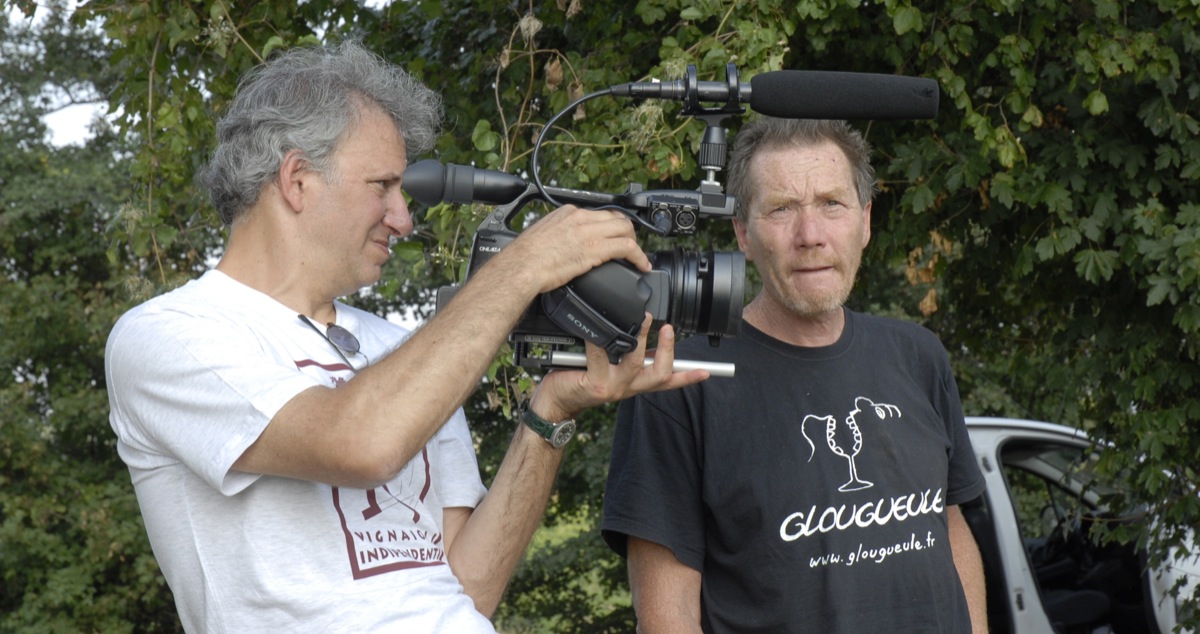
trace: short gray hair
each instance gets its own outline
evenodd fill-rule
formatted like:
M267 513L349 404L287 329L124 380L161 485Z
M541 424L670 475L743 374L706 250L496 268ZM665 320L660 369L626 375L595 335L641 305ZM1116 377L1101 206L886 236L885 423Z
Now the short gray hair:
M728 193L736 197L738 204L736 213L739 220L745 221L748 207L758 187L749 169L754 157L761 152L796 147L808 147L831 141L841 149L849 161L860 205L865 207L877 190L875 171L870 162L870 146L859 132L843 120L782 119L762 116L746 123L735 135L728 168Z
M224 224L230 224L256 203L263 188L276 179L285 154L299 149L313 170L330 177L330 159L353 122L358 120L364 107L377 107L390 116L403 136L408 156L417 156L433 149L442 121L442 98L401 68L380 58L352 40L338 45L294 48L274 57L250 71L241 81L236 95L217 126L218 145L209 162L196 177L199 187L206 189Z

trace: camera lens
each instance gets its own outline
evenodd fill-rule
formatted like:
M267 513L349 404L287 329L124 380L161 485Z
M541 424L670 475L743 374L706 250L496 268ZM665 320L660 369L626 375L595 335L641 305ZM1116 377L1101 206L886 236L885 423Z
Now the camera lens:
M740 329L744 297L745 258L742 252L718 252L692 253L678 249L668 252L658 252L653 255L654 268L666 272L671 281L669 314L665 321L674 325L679 334L699 333L714 336L736 335Z

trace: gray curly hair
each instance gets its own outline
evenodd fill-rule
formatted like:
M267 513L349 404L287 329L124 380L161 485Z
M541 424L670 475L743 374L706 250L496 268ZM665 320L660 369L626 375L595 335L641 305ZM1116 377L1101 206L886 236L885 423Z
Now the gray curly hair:
M872 199L877 190L875 170L870 163L871 148L860 132L841 120L786 119L762 116L746 123L735 136L728 166L728 190L738 201L736 217L744 222L755 191L759 189L750 172L752 159L760 152L795 147L807 147L830 141L844 151L850 164L860 204L864 206Z
M331 177L331 158L352 123L359 118L363 107L377 106L391 117L403 136L408 156L416 156L433 149L442 121L442 98L401 68L378 57L353 40L332 46L292 48L250 71L239 83L237 94L217 126L218 147L197 177L198 185L207 191L224 224L230 224L256 203L264 187L275 180L284 157L290 150L300 150L314 171Z

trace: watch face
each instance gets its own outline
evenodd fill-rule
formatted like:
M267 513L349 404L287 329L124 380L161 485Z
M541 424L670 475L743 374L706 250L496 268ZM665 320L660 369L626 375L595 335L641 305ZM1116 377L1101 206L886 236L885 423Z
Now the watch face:
M552 436L549 440L554 447L559 448L567 444L575 432L576 425L574 420L567 420L556 426Z

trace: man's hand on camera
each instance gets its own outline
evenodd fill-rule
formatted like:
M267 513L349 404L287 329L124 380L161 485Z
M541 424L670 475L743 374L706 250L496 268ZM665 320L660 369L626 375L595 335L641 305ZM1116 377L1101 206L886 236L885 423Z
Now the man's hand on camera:
M619 212L582 209L572 205L565 205L544 217L525 230L497 256L520 264L524 273L538 276L538 292L547 292L563 285L604 262L615 259L625 259L644 272L651 270L649 259L637 243L632 221Z
M652 318L647 314L639 334L637 348L623 356L619 365L610 364L606 352L598 346L587 344L587 370L554 370L545 375L529 404L541 417L551 421L572 418L584 409L604 403L618 401L640 393L674 389L702 381L710 377L707 370L673 371L675 337L673 329L668 323L659 329L658 347L650 352L654 362L648 365L643 362L647 355L646 342Z

